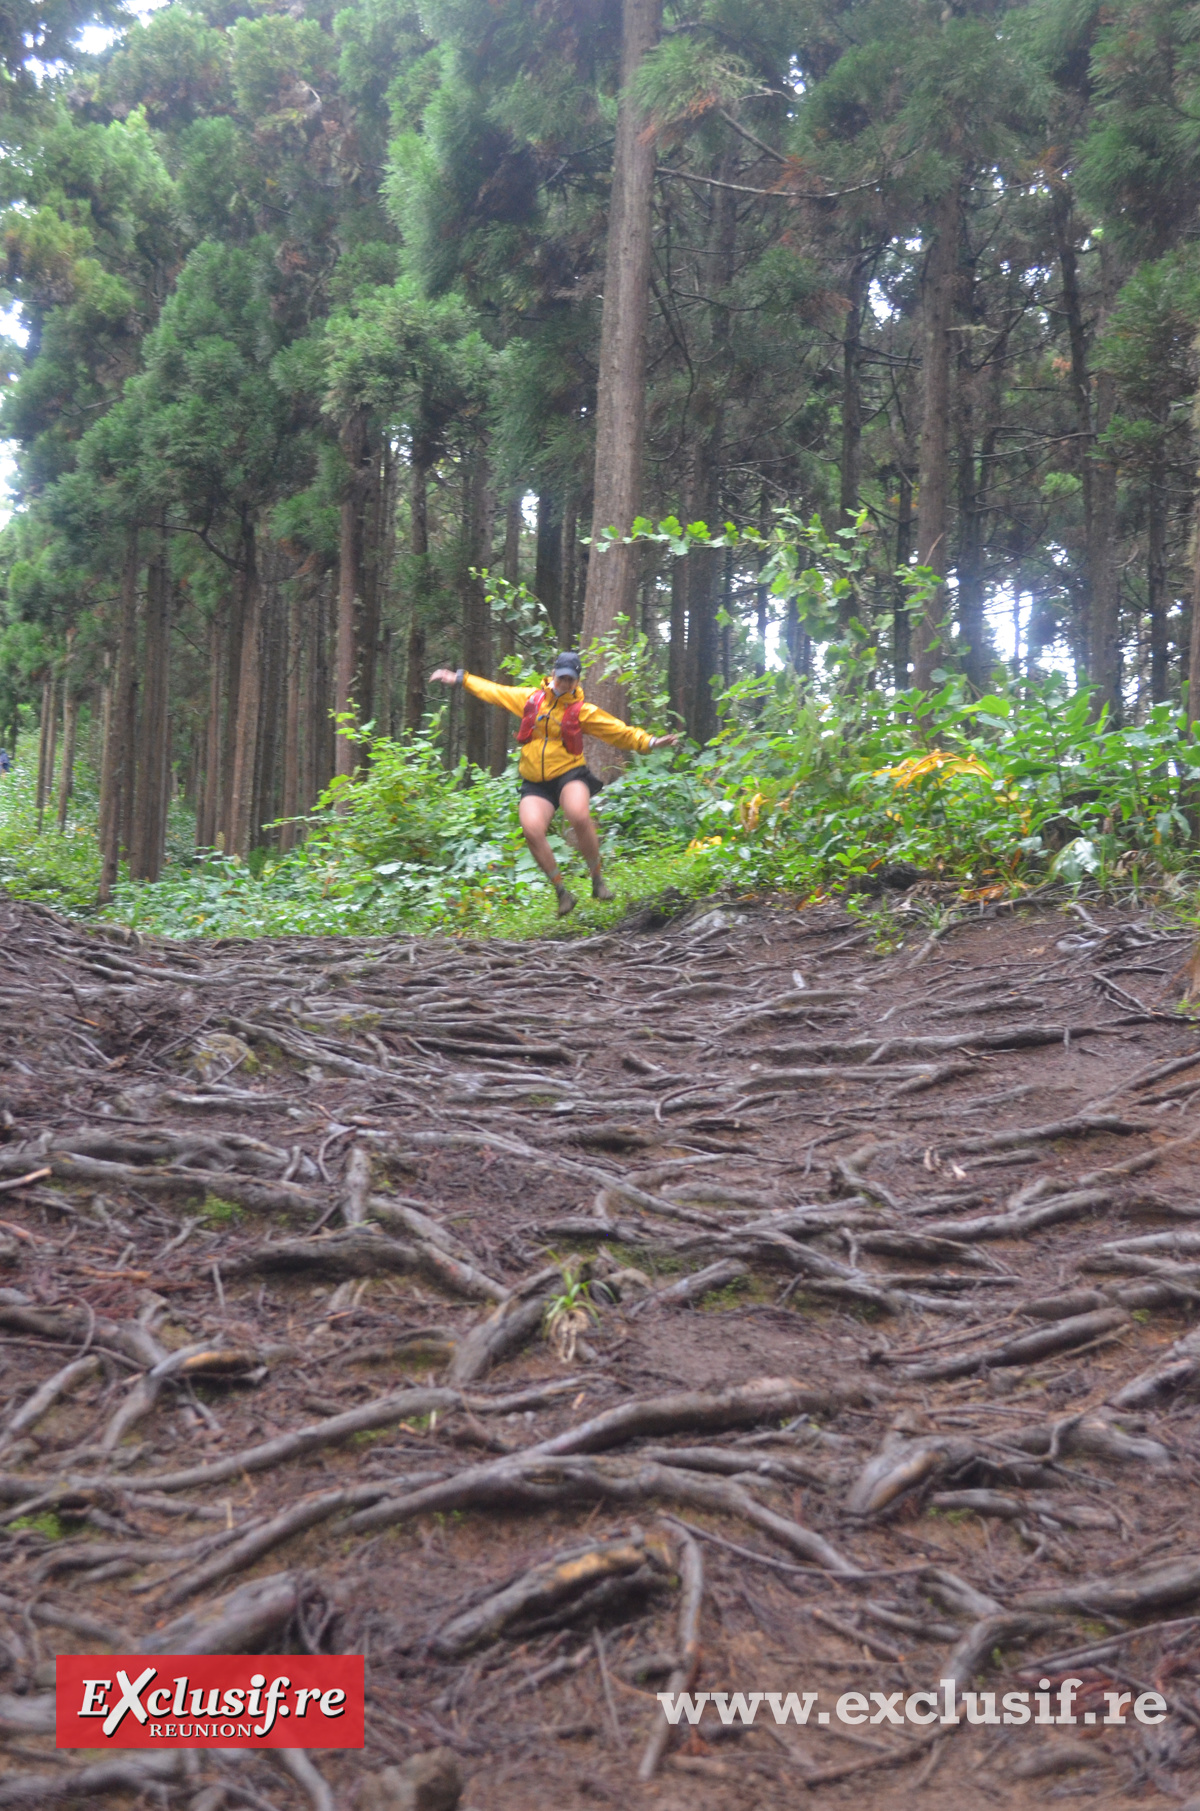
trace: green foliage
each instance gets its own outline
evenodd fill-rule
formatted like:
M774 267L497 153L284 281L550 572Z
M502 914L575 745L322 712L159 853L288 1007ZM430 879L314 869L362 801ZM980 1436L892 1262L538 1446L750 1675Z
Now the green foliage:
M711 797L701 810L713 872L755 885L822 886L898 862L977 884L1052 873L1073 883L1089 873L1120 878L1140 862L1160 872L1181 869L1190 858L1187 801L1200 772L1200 756L1179 710L1156 706L1142 726L1120 731L1097 726L1086 689L1071 694L1059 675L1040 682L1008 682L984 699L970 700L959 679L946 680L926 717L920 694L864 693L853 710L836 711L786 674L743 682L726 697L723 729L699 763Z
M41 1535L48 1540L55 1541L65 1538L69 1530L55 1511L44 1511L38 1514L22 1516L11 1522L8 1526L14 1531L31 1531Z
M209 1192L205 1197L201 1212L201 1216L205 1222L217 1226L227 1227L242 1218L242 1209L237 1205Z
M36 732L23 735L18 743L11 773L0 777L0 886L67 912L89 912L94 904L99 874L99 857L95 831L96 794L93 780L82 761L76 765L76 792L65 832L58 832L55 819L56 798L47 810L41 835L37 833L36 780L38 745Z
M582 1278L577 1268L567 1265L562 1270L562 1290L547 1302L543 1323L544 1336L566 1363L573 1362L578 1337L592 1323L599 1322L599 1314L591 1298L590 1282Z
M583 652L584 679L593 673L604 673L622 688L627 698L631 720L657 734L666 733L668 696L659 652L644 632L633 633L628 617L618 614L611 634L595 638Z
M639 103L660 131L667 127L692 123L719 107L730 107L754 87L753 79L742 59L715 50L712 44L688 34L670 35L646 58L639 72L635 90Z
M798 622L815 641L840 643L834 659L851 668L872 620L867 588L876 571L866 510L860 511L853 523L830 534L818 513L805 520L790 506L775 509L769 530L726 523L723 532L714 533L704 521L682 524L672 515L656 523L645 517L635 518L628 540L661 544L673 557L682 557L703 547L749 549L759 556L758 582L778 601L795 612ZM907 594L905 609L917 613L941 582L929 568L905 564L889 574ZM603 553L617 537L611 529L596 536L596 551Z
M509 630L514 637L515 653L502 663L506 677L518 683L535 683L544 676L558 649L558 637L542 602L522 583L514 584L486 568L480 569L470 568L470 576L481 582L493 621Z
M599 1318L591 1300L589 1281L582 1279L576 1269L569 1264L562 1268L562 1290L548 1300L545 1316L545 1323L548 1332L558 1319L581 1310L595 1319Z

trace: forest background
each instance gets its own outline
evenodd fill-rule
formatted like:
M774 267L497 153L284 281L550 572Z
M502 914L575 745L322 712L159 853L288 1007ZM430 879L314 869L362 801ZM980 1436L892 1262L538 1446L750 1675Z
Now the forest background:
M187 935L442 924L541 927L550 907L516 829L510 721L470 700L426 696L434 665L533 680L556 644L587 649L589 694L657 730L685 726L687 749L630 763L599 806L620 890L878 887L936 873L977 894L1092 874L1189 889L1200 777L1188 675L1200 659L1196 382L1200 300L1200 20L1173 0L463 0L166 4L138 19L92 0L6 0L0 11L0 154L8 341L0 432L16 449L15 510L0 539L0 738L17 756L0 789L0 881L17 892Z

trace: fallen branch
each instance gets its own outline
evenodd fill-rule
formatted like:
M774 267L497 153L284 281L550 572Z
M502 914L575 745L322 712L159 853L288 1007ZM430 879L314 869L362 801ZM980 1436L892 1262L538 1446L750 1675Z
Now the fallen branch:
M860 1569L820 1536L758 1503L740 1484L701 1477L651 1462L632 1469L629 1461L543 1457L500 1460L399 1498L387 1499L349 1518L344 1527L354 1532L373 1532L433 1511L526 1504L543 1505L577 1499L628 1502L658 1499L731 1514L764 1530L791 1551L825 1569L845 1577L859 1577Z
M222 1198L255 1212L296 1212L308 1217L326 1205L319 1195L291 1183L255 1181L230 1170L214 1171L181 1167L147 1168L59 1151L48 1152L48 1170L58 1179L102 1185L117 1192L134 1191L148 1195L204 1196L219 1191ZM0 1151L0 1174L13 1159Z
M1021 1612L1005 1612L985 1617L972 1625L942 1664L939 1673L939 1683L950 1679L958 1691L968 1688L979 1672L985 1670L995 1651L1014 1641L1024 1641L1063 1626L1056 1618Z
M956 1138L950 1143L939 1143L937 1150L962 1155L1015 1149L1036 1143L1083 1137L1096 1133L1127 1135L1152 1131L1153 1127L1145 1122L1132 1122L1118 1116L1099 1113L1086 1113L1029 1127L1013 1128L994 1133Z
M893 1429L886 1437L879 1452L869 1460L851 1487L846 1500L846 1513L867 1519L876 1516L899 1497L941 1471L962 1468L974 1459L978 1450L977 1443L968 1438L934 1435L910 1437L900 1429Z
M351 1227L361 1225L366 1217L367 1198L370 1188L371 1172L369 1155L363 1145L357 1142L352 1145L347 1158L344 1175L344 1192L341 1205L343 1219L346 1226Z
M371 1277L383 1274L422 1274L468 1299L505 1302L511 1291L429 1241L411 1242L392 1239L368 1224L356 1223L342 1230L315 1238L274 1241L222 1263L224 1276L237 1276L275 1272L294 1273L314 1272L329 1278Z
M1104 1614L1132 1618L1200 1597L1200 1556L1189 1555L1168 1563L1143 1567L1120 1578L1093 1579L1079 1585L1022 1594L1016 1602L1027 1609Z
M1157 1399L1188 1387L1200 1379L1200 1331L1194 1331L1180 1338L1152 1365L1127 1382L1109 1401L1119 1410L1147 1407Z
M688 1392L625 1402L540 1444L531 1451L548 1456L605 1451L637 1438L658 1437L673 1433L713 1433L832 1410L867 1399L866 1392L855 1387L839 1391L813 1389L795 1379L764 1378L717 1393Z
M326 1520L346 1504L352 1493L345 1490L333 1490L303 1499L191 1570L176 1576L158 1596L158 1605L164 1609L172 1608L205 1587L250 1565L286 1540Z
M542 1330L548 1308L553 1298L549 1290L544 1289L522 1298L514 1294L502 1303L493 1313L470 1329L458 1346L449 1370L449 1381L458 1385L476 1381L505 1358L518 1351ZM548 1273L558 1279L560 1272Z
M34 1426L60 1398L84 1380L97 1374L102 1368L100 1359L94 1353L71 1362L55 1373L38 1388L12 1416L0 1436L0 1451L11 1443L16 1436Z
M135 1643L132 1651L142 1653L170 1653L174 1655L198 1655L262 1651L290 1622L302 1605L305 1589L297 1573L283 1572L253 1581L168 1623L158 1625Z
M970 1375L984 1368L1000 1368L1027 1364L1052 1354L1086 1344L1107 1335L1114 1335L1132 1324L1124 1308L1114 1307L1072 1317L1020 1335L1000 1345L904 1367L901 1374L912 1381L942 1380Z
M885 1054L894 1061L944 1053L1029 1048L1064 1042L1066 1035L1073 1039L1097 1034L1095 1025L1060 1025L1049 1027L1014 1026L959 1034L907 1035L884 1039L872 1037L838 1041L809 1041L797 1044L763 1047L761 1054L764 1060L781 1065L810 1062L820 1059L834 1067L826 1070L826 1079L836 1079L839 1068L860 1063L886 1075L889 1071L881 1066Z
M628 1580L650 1566L665 1574L667 1567L667 1554L638 1535L628 1539L602 1543L582 1551L573 1551L536 1567L445 1625L431 1639L431 1650L441 1658L454 1661L482 1644L496 1640L515 1625L536 1621L574 1599L580 1598L601 1581Z
M694 1685L700 1662L699 1625L704 1586L703 1556L700 1544L687 1533L679 1529L681 1594L678 1629L677 1663L669 1679L667 1689L674 1694L689 1690ZM637 1777L642 1783L652 1779L658 1768L670 1738L670 1726L659 1706L659 1715L642 1756Z
M631 1315L639 1315L651 1308L688 1305L701 1299L708 1293L722 1289L750 1274L748 1266L735 1258L710 1265L644 1297L631 1305L627 1311Z
M1045 1226L1079 1218L1091 1210L1109 1205L1115 1199L1111 1188L1088 1187L1075 1189L1042 1202L1025 1205L1001 1213L982 1215L970 1220L945 1220L931 1223L926 1230L932 1235L964 1242L1024 1236Z
M51 1167L44 1167L0 1183L0 1193L15 1191L34 1184L48 1177L53 1173Z
M272 1751L281 1767L304 1791L314 1811L336 1811L336 1803L333 1793L305 1749L280 1749Z
M398 1391L332 1417L208 1463L177 1472L71 1477L53 1485L50 1495L62 1497L117 1487L126 1490L152 1490L172 1493L219 1483L247 1472L260 1471L335 1443L356 1433L396 1424L404 1419L451 1410L462 1401L457 1390L427 1388ZM43 1480L0 1476L0 1494L17 1501L11 1495L14 1485L28 1495L45 1490Z
M163 1789L167 1784L187 1778L186 1751L167 1752L103 1760L80 1769L50 1773L43 1772L9 1775L0 1780L0 1806L45 1806L121 1791L140 1795Z

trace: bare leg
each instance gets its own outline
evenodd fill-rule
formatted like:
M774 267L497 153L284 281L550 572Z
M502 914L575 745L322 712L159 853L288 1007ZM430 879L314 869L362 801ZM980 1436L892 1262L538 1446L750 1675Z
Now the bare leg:
M597 833L590 815L590 791L585 781L573 781L563 786L560 795L560 805L575 835L577 845L591 872L594 897L603 899L613 897L602 877L602 860Z
M557 862L547 840L547 833L555 808L548 800L536 797L526 797L519 801L519 820L531 853L540 868L554 886L559 902L559 915L563 916L575 907L575 899L567 889Z

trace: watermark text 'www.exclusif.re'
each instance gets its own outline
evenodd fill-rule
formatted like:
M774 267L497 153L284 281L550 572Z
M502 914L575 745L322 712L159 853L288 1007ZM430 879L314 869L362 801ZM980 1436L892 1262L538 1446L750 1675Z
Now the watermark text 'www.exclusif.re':
M981 1692L960 1690L953 1679L940 1680L936 1689L889 1693L850 1691L839 1696L831 1709L819 1709L821 1695L816 1692L660 1692L656 1694L668 1723L700 1723L706 1706L713 1706L722 1724L753 1724L761 1706L766 1703L776 1724L919 1725L946 1724L1076 1726L1081 1725L1124 1726L1130 1711L1136 1722L1150 1726L1162 1723L1167 1716L1167 1700L1157 1692L1104 1691L1100 1693L1107 1710L1077 1710L1076 1695L1085 1686L1082 1679L1068 1678L1051 1691L1049 1679L1041 1679L1038 1691Z

